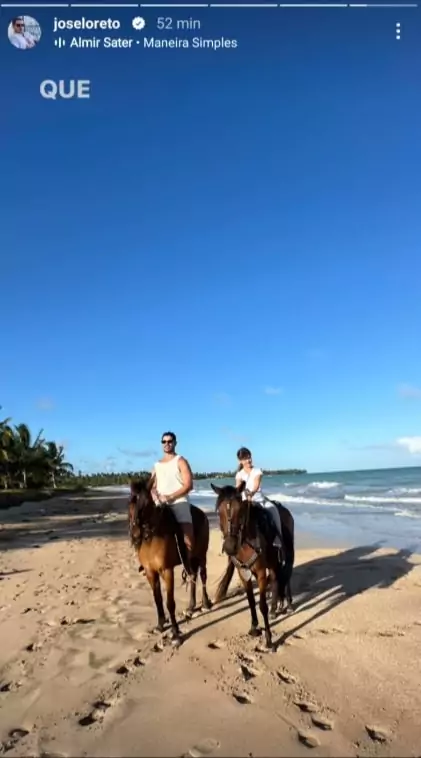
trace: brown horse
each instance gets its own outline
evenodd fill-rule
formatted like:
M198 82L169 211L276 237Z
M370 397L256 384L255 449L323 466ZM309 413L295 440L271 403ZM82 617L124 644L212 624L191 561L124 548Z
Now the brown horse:
M162 631L166 622L161 591L160 576L164 580L167 598L167 607L170 618L172 632L171 637L174 645L181 645L181 637L175 614L174 583L174 567L187 563L182 531L169 505L157 506L153 500L147 481L132 482L129 509L129 521L131 541L136 551L140 566L145 572L153 593L158 615L157 630ZM209 610L212 606L206 590L207 574L207 554L209 542L209 522L205 513L200 509L191 505L194 534L194 547L190 562L193 577L190 584L190 600L187 613L192 613L196 606L196 578L199 570L202 584L202 607Z
M266 643L267 647L272 648L272 640L266 595L268 586L268 577L272 579L272 593L271 616L276 616L279 598L283 610L285 599L285 592L287 592L288 602L292 604L290 583L294 561L294 522L291 513L280 504L276 503L281 516L282 532L282 556L280 560L279 549L274 546L275 528L267 512L259 506L243 500L241 494L245 486L243 482L239 488L228 486L222 488L211 485L218 497L216 507L219 514L221 531L224 537L223 549L229 557L228 566L218 586L215 600L216 604L226 597L228 588L236 567L247 594L250 609L252 624L249 633L253 637L261 634L257 616L251 574L256 577L260 595L259 606L264 622Z

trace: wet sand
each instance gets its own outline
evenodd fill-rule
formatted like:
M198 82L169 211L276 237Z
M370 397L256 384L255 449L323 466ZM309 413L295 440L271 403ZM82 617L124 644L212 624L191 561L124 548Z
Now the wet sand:
M405 551L380 550L373 546L345 549L323 549L298 537L299 547L293 585L296 611L273 622L276 651L268 654L261 646L263 641L248 638L249 612L235 577L229 598L219 607L180 624L186 638L181 648L174 651L165 638L152 632L157 617L147 579L138 574L135 556L127 538L126 498L94 494L29 504L1 513L0 542L0 751L10 756L233 756L410 756L420 756L421 670L421 557ZM225 566L219 532L213 532L208 564L210 597ZM181 615L189 600L177 568L177 608Z

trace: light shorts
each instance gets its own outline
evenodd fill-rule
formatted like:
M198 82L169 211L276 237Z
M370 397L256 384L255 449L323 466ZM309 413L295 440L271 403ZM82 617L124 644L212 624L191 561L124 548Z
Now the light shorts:
M181 524L192 524L191 506L189 501L178 501L180 502L171 503L170 506L174 514L177 521Z

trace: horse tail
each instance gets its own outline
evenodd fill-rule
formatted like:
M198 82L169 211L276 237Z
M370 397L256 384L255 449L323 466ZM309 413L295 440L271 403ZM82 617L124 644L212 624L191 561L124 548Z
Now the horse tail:
M284 564L279 566L277 572L277 579L280 596L283 597L286 589L290 592L290 585L295 559L294 521L294 519L290 511L278 501L272 501L277 505L281 520L281 532L284 556Z
M290 583L294 566L295 558L294 522L294 518L292 514L288 509L281 505L282 540L284 544L285 558L285 562L283 574L283 580L287 589L289 594L291 593Z
M235 569L234 565L230 559L227 566L227 567L221 579L218 584L215 598L214 602L217 604L226 598L228 589L231 581L233 577Z

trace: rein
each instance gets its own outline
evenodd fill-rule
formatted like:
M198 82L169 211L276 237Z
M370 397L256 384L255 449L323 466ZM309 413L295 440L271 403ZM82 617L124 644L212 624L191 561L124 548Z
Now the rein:
M153 528L147 521L141 521L139 517L139 512L137 505L138 496L136 495L131 499L130 504L134 508L130 508L129 523L129 535L133 545L138 549L143 542L150 542L155 535L156 524ZM185 582L188 572L183 557L179 542L179 538L176 532L174 532L174 537L176 544L177 550L183 570L183 581ZM154 504L154 512L170 506ZM133 532L136 527L140 529L140 534L138 538L133 538Z
M261 554L261 548L255 546L245 535L249 523L251 502L248 498L247 505L246 518L241 522L237 532L235 532L233 527L231 510L232 500L235 496L234 495L229 498L225 498L227 518L227 533L224 537L229 537L237 540L238 545L237 554L243 546L249 546L253 551L251 556L248 560L243 562L238 559L236 555L231 557L232 562L236 568L241 569L251 570Z
M136 545L140 545L142 541L148 542L154 537L154 528L146 521L141 521L138 506L138 495L132 497L129 505L134 507L130 508L129 525L129 533L133 543ZM139 538L133 539L133 532L135 528L139 528L141 534Z

